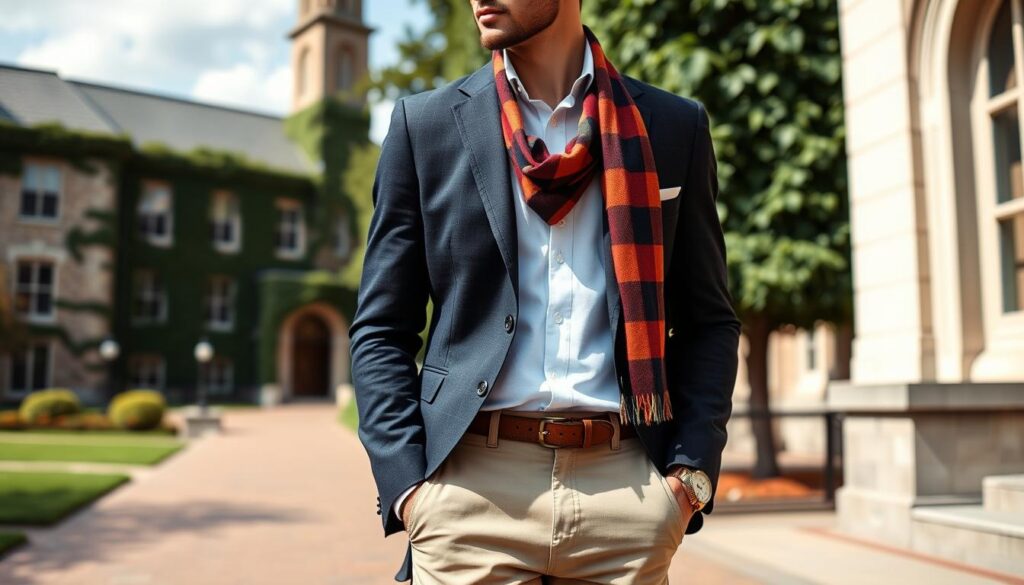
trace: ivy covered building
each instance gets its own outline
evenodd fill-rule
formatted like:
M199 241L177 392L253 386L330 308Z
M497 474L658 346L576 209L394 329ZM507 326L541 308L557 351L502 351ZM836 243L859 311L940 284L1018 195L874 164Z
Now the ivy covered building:
M189 399L197 385L205 385L213 399L255 400L261 397L333 396L337 386L349 382L347 332L358 286L357 215L375 152L368 139L369 119L357 82L366 74L369 28L363 24L360 1L301 1L298 22L291 32L293 76L292 114L284 118L63 78L50 71L0 65L0 317L0 402L15 402L32 390L68 386L93 401L124 387L155 387L175 398ZM214 359L202 369L192 355L196 343L205 338L215 347ZM101 357L98 346L106 339L116 340L122 351L110 364Z

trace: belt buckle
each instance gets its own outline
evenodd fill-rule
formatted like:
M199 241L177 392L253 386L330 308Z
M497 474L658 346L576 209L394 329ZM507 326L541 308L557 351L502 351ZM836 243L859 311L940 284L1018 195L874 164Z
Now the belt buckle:
M545 436L548 431L545 430L546 424L550 422L562 422L576 420L566 417L548 417L544 418L541 418L538 429L538 441L541 446L554 449L564 447L560 445L554 445L546 443Z

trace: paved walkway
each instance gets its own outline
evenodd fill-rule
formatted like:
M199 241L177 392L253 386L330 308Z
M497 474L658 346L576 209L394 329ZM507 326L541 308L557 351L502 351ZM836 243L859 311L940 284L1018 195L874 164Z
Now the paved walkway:
M245 409L225 411L224 434L196 440L157 467L133 474L133 480L56 527L27 529L31 543L0 560L0 583L7 585L389 585L405 549L404 532L384 539L376 511L375 491L366 456L354 433L338 424L333 404L287 404L269 410ZM686 536L672 567L671 582L707 585L909 583L976 585L1022 581L854 542L831 532L835 516L829 513L804 514L714 515L699 535Z
M177 454L52 529L28 529L31 543L0 560L0 583L14 585L291 585L389 584L405 550L404 532L384 539L376 509L376 494L365 453L353 432L337 424L334 404L287 404L269 410L243 409L225 411L224 434L196 440ZM687 543L700 541L687 537L673 566L673 582L742 585L764 582L753 575L735 573L695 551Z

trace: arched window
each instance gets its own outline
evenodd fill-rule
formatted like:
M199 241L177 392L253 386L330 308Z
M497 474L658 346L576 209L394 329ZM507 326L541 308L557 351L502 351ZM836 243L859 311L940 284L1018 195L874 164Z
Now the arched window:
M354 84L355 66L354 51L349 47L345 46L340 48L337 55L335 89L339 91L350 90Z
M979 188L979 233L987 242L991 254L985 255L985 241L981 242L983 261L998 262L986 283L999 293L986 296L994 301L998 295L998 303L1003 314L1024 311L1024 172L1022 168L1021 119L1019 112L1024 97L1019 80L1024 69L1024 47L1022 43L1022 9L1020 0L1002 0L991 22L979 73L987 76L987 82L980 84L979 92L987 90L984 99L977 99L979 121L983 122L981 136L988 136L987 143L979 145L982 151L990 153L988 168L979 168L979 175L987 175L987 188Z
M297 92L299 96L306 95L308 83L309 50L307 46L301 49L296 68L297 82Z

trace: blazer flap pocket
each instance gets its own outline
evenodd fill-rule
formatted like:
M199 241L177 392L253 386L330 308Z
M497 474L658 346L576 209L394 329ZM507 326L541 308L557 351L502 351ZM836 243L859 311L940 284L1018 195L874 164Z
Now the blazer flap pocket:
M431 403L434 399L447 374L430 369L425 368L421 370L421 381L420 400Z

